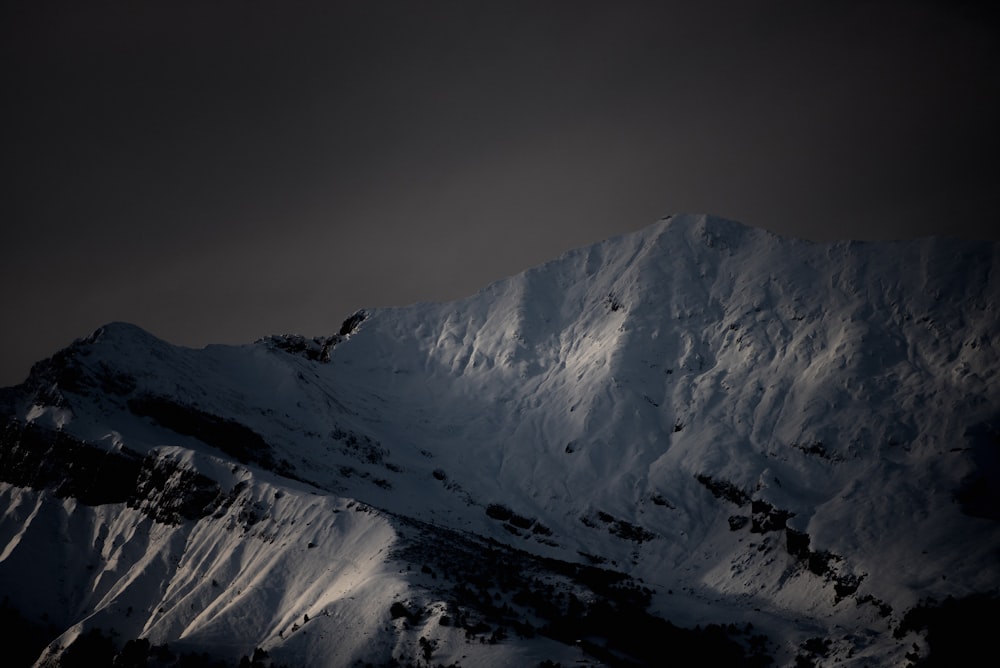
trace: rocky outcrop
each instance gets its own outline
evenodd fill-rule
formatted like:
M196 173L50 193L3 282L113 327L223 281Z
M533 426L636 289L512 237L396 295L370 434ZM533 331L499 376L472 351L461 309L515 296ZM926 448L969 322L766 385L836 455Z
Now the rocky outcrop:
M85 505L93 506L116 503L122 503L138 509L156 521L170 524L199 519L215 512L227 499L220 485L209 477L153 454L142 456L128 449L108 450L76 439L63 432L44 429L33 424L9 421L0 434L0 481L31 489L51 489L59 498L72 498Z
M176 433L193 437L236 458L240 463L254 463L271 470L281 468L275 460L267 443L260 435L240 423L208 413L193 406L186 405L169 398L151 395L145 395L128 400L128 408L135 415L150 418L158 424Z

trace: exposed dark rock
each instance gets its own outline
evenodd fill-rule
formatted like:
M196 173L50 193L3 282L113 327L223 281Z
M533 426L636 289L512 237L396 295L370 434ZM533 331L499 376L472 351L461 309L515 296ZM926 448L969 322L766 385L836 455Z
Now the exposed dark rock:
M711 476L704 474L699 474L695 476L697 480L709 490L715 497L724 499L739 506L743 506L750 502L750 495L732 483L724 480L712 478Z
M841 558L828 551L810 551L806 563L809 570L816 575L827 575L830 571L830 563Z
M486 514L493 519L504 521L509 520L513 514L513 511L501 504L497 504L493 503L488 505L486 509Z
M810 553L809 549L810 539L807 533L797 531L788 527L785 528L786 538L786 549L789 554L801 560L807 560Z
M975 594L964 598L957 599L950 597L941 602L926 600L907 612L894 633L895 638L902 638L909 632L925 631L930 655L916 664L922 668L936 668L940 666L962 666L983 665L984 657L995 656L995 621L1000 618L1000 598L995 594Z
M519 537L523 534L516 528L510 524L505 522L501 525L507 532L513 535Z
M676 507L661 495L659 493L651 495L650 499L654 504L658 506L663 506L672 509Z
M855 593L865 576L858 576L847 574L843 574L834 577L835 603Z
M448 599L448 625L465 628L467 639L479 638L481 642L497 642L509 632L525 638L539 633L557 641L579 647L583 652L612 666L663 666L664 646L679 655L700 657L709 665L768 665L770 658L760 652L748 653L733 637L735 627L711 626L693 629L680 628L648 612L652 591L619 572L594 566L541 557L468 534L402 517L398 518L411 529L402 533L398 557L412 563L428 563L440 577L436 582L440 590L436 595ZM581 554L598 563L606 561L601 556ZM613 527L617 520L592 520ZM406 609L401 606L395 610L401 617ZM535 620L543 625L536 629Z
M133 495L127 501L128 505L161 522L176 524L184 520L195 520L209 515L226 505L229 500L222 492L220 485L211 478L185 468L172 461L147 456L143 460Z
M624 305L622 301L613 293L609 293L605 300L605 304L612 312L616 312L623 309Z
M330 350L342 340L342 336L318 337L308 338L298 335L286 335L271 336L261 340L272 347L293 354L301 356L311 361L326 363L330 361Z
M548 527L544 525L536 521L531 527L532 533L543 536L550 536L553 534L552 530Z
M123 503L160 522L176 524L183 520L199 519L216 511L226 499L217 483L208 477L152 455L144 457L128 449L108 450L80 441L65 433L44 429L34 425L10 421L0 435L0 480L22 487L37 489L53 489L58 497L75 499L84 505L93 506L114 503Z
M340 442L339 448L341 452L350 455L363 463L375 465L383 465L391 470L400 471L399 467L384 460L390 454L389 450L383 447L380 442L366 435L342 429L338 427L331 432L330 437Z
M835 596L835 604L847 597L855 594L865 575L840 574L831 567L831 563L843 561L842 557L827 551L814 551L810 549L810 538L808 534L784 526L786 538L786 548L787 552L805 564L809 571L816 575L825 577L833 581ZM869 595L858 603L866 601L875 602L886 607L891 613L891 607L875 599Z
M395 619L404 618L411 621L415 618L413 614L403 603L397 601L392 604L390 608L390 618Z
M269 469L284 472L275 460L268 445L260 435L240 423L205 412L193 406L185 405L167 397L146 395L128 400L128 408L134 415L152 418L157 424L180 434L193 437L234 457L242 463L254 463Z
M775 508L770 504L764 501L755 499L752 502L751 508L752 512L752 521L751 532L756 533L765 533L782 530L786 527L786 521L795 515L792 512Z
M608 532L620 538L638 543L640 543L657 538L656 534L641 527L623 520L616 518L608 513L598 510L596 513L597 520L607 525ZM594 527L598 526L594 520L584 517L582 520L587 526Z
M84 505L97 505L126 502L135 492L137 479L142 468L142 458L136 453L127 449L108 451L82 442L61 431L54 431L16 421L11 421L6 424L0 437L0 479L18 486L36 489L54 489L57 496L74 498Z
M640 543L657 538L656 534L641 527L623 520L616 520L609 529L612 534L620 538L634 542Z
M368 317L368 313L362 309L349 316L343 323L338 333L341 336L347 336L354 332L361 323Z
M893 611L892 606L870 594L865 595L857 598L856 601L859 606L865 604L871 604L877 608L881 617L886 618L890 617Z
M795 448L809 455L813 455L826 460L831 460L832 458L825 446L822 442L817 441L815 442L806 444L792 443L791 447Z

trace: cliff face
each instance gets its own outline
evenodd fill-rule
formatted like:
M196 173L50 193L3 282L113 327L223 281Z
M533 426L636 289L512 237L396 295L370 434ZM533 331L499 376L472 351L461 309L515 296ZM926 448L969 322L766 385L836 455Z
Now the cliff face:
M328 665L395 659L440 662L575 660L581 655L654 664L655 646L643 640L673 633L677 643L792 662L800 653L818 662L853 659L892 662L927 653L926 630L905 616L921 602L997 592L1000 425L997 298L1000 293L1000 246L943 239L893 243L806 244L709 217L683 216L574 252L456 302L358 312L330 337L274 336L246 346L174 347L130 325L111 324L34 367L28 381L0 396L6 419L0 450L3 519L0 525L0 581L24 619L53 621L60 634L47 657L94 627L236 659L259 646L276 662ZM665 623L686 627L733 624L714 641ZM635 636L618 638L610 631L613 615L632 619ZM63 579L36 591L43 567ZM576 619L578 639L558 619Z

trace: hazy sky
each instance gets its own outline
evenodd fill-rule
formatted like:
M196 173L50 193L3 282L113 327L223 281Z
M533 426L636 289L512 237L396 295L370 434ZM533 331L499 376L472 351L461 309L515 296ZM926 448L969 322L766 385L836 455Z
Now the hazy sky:
M328 334L356 308L456 298L578 246L645 226L671 212L709 212L785 234L820 240L897 238L937 234L1000 239L1000 48L997 19L987 3L820 0L698 2L503 2L75 1L14 0L0 8L2 135L0 387L22 381L32 363L110 320L131 321L176 344L243 343L271 333Z

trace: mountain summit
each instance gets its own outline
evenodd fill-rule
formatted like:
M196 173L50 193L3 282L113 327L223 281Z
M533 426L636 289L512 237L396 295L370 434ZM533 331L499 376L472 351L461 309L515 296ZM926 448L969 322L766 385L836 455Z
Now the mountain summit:
M112 323L34 366L25 383L0 392L5 421L0 453L0 589L28 665L72 665L77 656L135 657L139 666L194 660L270 665L531 665L580 662L660 666L668 655L732 665L900 664L959 655L974 644L1000 590L1000 349L1000 244L934 238L892 243L808 243L707 216L683 215L567 254L454 302L360 311L327 337L279 335L241 346L175 347L130 324Z

